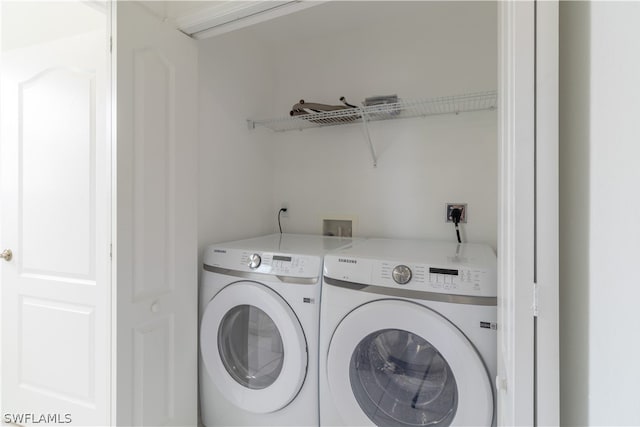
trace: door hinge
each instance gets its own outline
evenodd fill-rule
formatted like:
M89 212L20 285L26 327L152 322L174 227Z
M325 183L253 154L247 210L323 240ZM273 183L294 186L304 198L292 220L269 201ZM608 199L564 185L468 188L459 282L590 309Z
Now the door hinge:
M538 317L539 311L538 307L539 299L539 286L538 284L534 282L533 285L533 305L532 307L533 311L533 315L534 317Z
M113 53L113 39L111 36L109 39L109 52L112 53Z
M109 257L112 261L112 250L113 246L114 245L110 244L109 253Z

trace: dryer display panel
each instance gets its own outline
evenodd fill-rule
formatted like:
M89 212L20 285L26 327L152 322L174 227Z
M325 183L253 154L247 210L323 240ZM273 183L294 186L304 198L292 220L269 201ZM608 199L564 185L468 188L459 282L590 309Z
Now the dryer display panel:
M228 373L240 384L251 389L258 390L266 388L275 382L282 370L284 355L283 341L277 327L271 318L263 311L253 305L238 305L227 312L221 322L218 332L218 347L223 364Z
M372 333L362 339L355 349L351 358L349 373L352 390L359 405L372 422L377 425L424 426L449 426L456 414L458 402L458 394L457 383L450 366L438 350L423 338L408 331L396 329L384 329Z

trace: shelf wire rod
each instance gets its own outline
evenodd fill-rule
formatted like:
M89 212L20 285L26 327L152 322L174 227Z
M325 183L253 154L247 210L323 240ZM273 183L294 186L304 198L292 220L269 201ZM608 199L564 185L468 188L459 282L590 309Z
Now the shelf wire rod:
M361 113L363 126L366 137L368 142L371 155L373 162L373 167L376 168L377 166L377 155L371 139L368 124L368 116L364 109L360 107Z

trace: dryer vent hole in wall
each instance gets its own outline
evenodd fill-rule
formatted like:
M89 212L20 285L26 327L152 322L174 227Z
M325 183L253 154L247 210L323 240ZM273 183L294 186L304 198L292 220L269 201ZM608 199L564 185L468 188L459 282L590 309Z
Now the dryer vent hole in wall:
M323 219L323 235L328 236L348 237L352 237L352 220L325 219Z

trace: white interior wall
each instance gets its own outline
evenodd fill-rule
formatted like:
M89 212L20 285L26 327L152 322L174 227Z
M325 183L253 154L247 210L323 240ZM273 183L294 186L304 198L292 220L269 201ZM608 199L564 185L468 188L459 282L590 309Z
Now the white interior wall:
M276 213L283 201L289 205L289 217L282 220L285 232L321 234L323 216L355 218L355 233L361 236L454 239L453 226L444 222L445 202L468 202L469 223L464 226L465 240L496 245L497 136L495 111L371 123L370 132L379 155L378 168L373 167L361 124L279 133L263 129L248 131L243 119L285 116L299 99L337 105L341 95L356 104L373 95L396 94L403 98L435 97L496 89L497 85L497 5L492 3L382 2L334 2L297 13L294 20L285 17L203 42L200 56L201 100L201 173L200 248L211 242L277 231Z
M637 384L640 377L640 340L636 339L640 324L640 317L635 303L640 297L640 289L633 268L638 259L637 243L640 239L640 226L635 215L640 209L640 199L636 196L640 173L637 163L640 153L638 119L640 92L636 77L640 74L640 51L636 48L640 35L640 3L591 2L574 5L561 5L561 46L566 55L561 55L561 85L566 86L561 93L561 230L561 343L562 425L640 425L640 410L637 403Z
M199 238L200 254L206 245L217 242L239 239L273 232L272 181L273 168L270 152L272 148L268 142L270 135L264 136L248 130L246 119L269 113L274 86L271 68L271 56L261 43L246 33L233 33L201 42L199 56L200 93L199 208Z
M593 2L591 6L590 105L590 236L589 377L589 423L593 425L640 425L640 408L638 404L637 384L640 379L640 341L637 337L640 329L640 317L636 302L640 297L639 281L633 267L639 260L640 224L637 220L640 204L637 190L640 179L638 164L640 157L640 128L637 123L640 110L640 86L637 81L640 74L640 53L637 42L640 38L640 2Z
M454 239L453 225L444 222L446 202L468 202L469 223L464 226L467 240L490 243L495 249L496 232L497 140L495 111L371 123L370 134L379 156L378 168L373 168L362 125L352 125L283 133L275 142L274 206L287 201L290 210L288 219L282 222L287 231L321 233L323 217L350 217L355 219L354 232L360 236ZM357 105L371 95L397 94L403 99L450 95L495 89L497 84L496 69L496 5L488 3L455 3L417 2L398 6L370 2L362 12L371 17L371 25L329 35L309 37L302 46L295 39L279 45L276 52L277 84L274 110L283 114L300 98L309 101L338 104L341 95ZM346 14L354 5L345 4L334 8L332 15ZM319 13L312 9L305 13Z
M104 18L107 11L106 7L98 2L42 1L3 1L0 6L2 19L0 26L2 33L1 51L16 49L95 31L96 28L104 27ZM85 6L78 8L78 4Z

